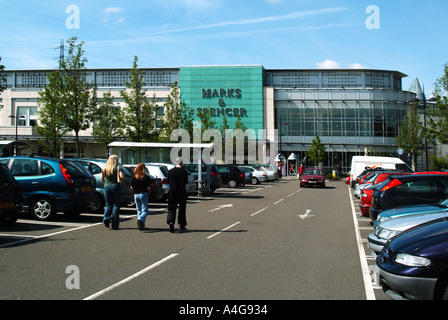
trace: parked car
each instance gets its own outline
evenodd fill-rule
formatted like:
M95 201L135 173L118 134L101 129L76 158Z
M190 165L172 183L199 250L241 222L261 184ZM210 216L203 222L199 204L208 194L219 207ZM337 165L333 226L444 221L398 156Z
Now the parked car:
M393 174L407 174L402 172L396 171L390 171L378 170L376 171L372 171L367 174L362 178L360 179L359 183L356 187L354 193L354 195L358 198L360 198L361 194L361 190L369 186L369 185L373 185L381 182L386 180L387 176Z
M245 181L245 176L244 174L237 166L233 165L217 165L220 175L221 175L222 183L227 185L228 187L233 188L244 185Z
M86 169L92 173L95 179L96 183L96 189L97 203L94 210L95 213L103 213L105 205L104 186L103 182L101 180L102 171L107 161L106 159L90 159L84 158L82 159L74 158L69 160L73 162L78 162L83 165ZM127 169L121 164L119 164L120 168L124 172L125 176L121 185L121 206L127 206L133 203L134 199L133 194L130 188L131 172Z
M429 221L434 220L445 217L448 217L448 210L445 209L441 211L428 213L417 214L407 215L387 220L381 223L376 226L373 233L369 234L368 239L368 246L376 255L380 252L388 240L406 230Z
M386 220L393 219L398 217L411 215L418 214L431 213L443 211L448 209L448 198L434 204L426 204L410 205L406 205L395 208L382 211L377 217L377 219L373 222L373 226L375 227Z
M386 177L392 174L390 173L379 173L377 177L376 177L373 185L371 184L365 184L365 187L361 188L360 189L360 203L359 203L361 214L364 217L369 217L369 213L372 201L372 195L375 190L388 178ZM404 174L406 173L399 173L397 174L399 175ZM397 173L393 173L396 175Z
M20 190L20 186L19 184L12 174L7 165L0 163L0 223L7 224L12 224L16 222L20 216L21 210L22 212L23 198Z
M392 175L372 193L372 204L369 210L370 217L373 221L377 219L378 214L384 210L406 205L423 204L435 204L448 197L448 174L413 174L409 175Z
M30 212L35 219L40 220L49 220L58 212L63 212L68 215L75 216L84 211L90 212L95 208L97 200L95 179L90 175L85 174L79 167L72 162L66 159L55 159L40 157L21 157L9 157L0 159L0 163L6 164L18 182L23 196L23 209Z
M253 166L254 168L258 168L260 167L265 170L266 170L268 179L268 181L274 181L278 179L278 168L271 164L258 164L260 165L255 164L250 166Z
M164 194L163 199L166 200L168 199L169 186L168 179L168 173L169 171L167 167L163 165L156 165L149 163L145 163L146 168L148 169L149 173L150 174L159 178L162 180L162 184L163 194Z
M215 164L207 164L203 163L201 166L201 180L204 186L210 176L210 192L212 193L216 190L222 187L222 180L218 168ZM198 184L198 164L191 163L187 164L184 163L184 167L193 175L195 183ZM207 173L210 169L210 175Z
M252 171L242 167L238 166L238 167L244 174L245 175L243 187L246 184L252 184Z
M383 249L376 258L376 264L378 277L384 292L392 299L419 300L429 300L448 299L448 220L447 218L441 218L417 226L407 230L394 237L386 243Z
M157 177L150 174L148 170L145 165L145 169L146 173L150 178L151 194L149 197L149 202L158 201L164 200L164 191L162 185L162 179ZM124 167L128 169L132 175L136 165L124 165Z
M413 170L402 160L398 158L392 157L363 156L353 156L352 159L350 173L350 181L352 188L355 188L358 181L357 181L366 171L379 169L394 170L406 172L413 172Z
M261 168L257 168L249 166L240 166L238 167L244 170L249 170L252 174L251 184L254 185L258 184L262 182L268 181L267 175L267 171Z
M195 182L194 175L187 169L189 168L183 167L187 170L188 174L188 181L186 187L186 191L188 196L195 195L197 195L197 186ZM155 165L164 166L169 170L175 167L175 165L170 163L150 163L151 165ZM166 174L166 177L168 177L168 174ZM165 170L162 171L165 172Z
M300 187L311 186L319 186L323 188L325 188L325 178L321 170L317 168L305 168L300 176Z

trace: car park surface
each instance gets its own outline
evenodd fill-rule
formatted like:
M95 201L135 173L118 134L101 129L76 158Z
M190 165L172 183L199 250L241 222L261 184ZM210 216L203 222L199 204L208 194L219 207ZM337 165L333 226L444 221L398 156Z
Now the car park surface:
M21 219L14 229L0 229L0 248L3 258L8 261L0 273L0 299L143 299L156 300L165 299L200 300L204 299L299 300L357 300L372 299L363 279L346 184L330 180L326 189L301 189L296 178L286 178L260 185L249 185L239 188L220 188L213 196L192 198L187 205L188 232L180 235L169 233L166 224L166 204L151 204L147 231L138 231L135 221L135 208L122 208L120 230L113 232L104 228L98 215L81 215L74 224L61 219L45 226ZM65 283L70 274L65 273L66 268L72 265L78 266L81 275L80 290L67 290ZM35 272L31 275L22 260L23 255L32 260ZM382 299L383 292L376 290L377 299ZM50 249L47 255L39 254ZM55 290L46 290L50 286Z

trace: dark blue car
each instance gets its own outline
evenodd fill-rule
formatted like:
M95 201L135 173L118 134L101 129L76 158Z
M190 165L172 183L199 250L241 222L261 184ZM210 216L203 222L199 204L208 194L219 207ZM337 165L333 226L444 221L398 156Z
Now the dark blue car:
M74 216L78 215L82 212L91 212L95 206L97 199L95 191L96 184L94 177L90 174L83 171L79 166L68 160L64 159L57 159L38 157L26 157L14 157L0 158L0 162L7 165L19 184L23 197L23 207L24 211L29 211L36 220L49 220L58 212L63 212L70 216Z
M422 224L403 232L389 240L376 259L376 266L378 267L379 279L385 293L393 299L418 300L448 300L448 218L442 218Z

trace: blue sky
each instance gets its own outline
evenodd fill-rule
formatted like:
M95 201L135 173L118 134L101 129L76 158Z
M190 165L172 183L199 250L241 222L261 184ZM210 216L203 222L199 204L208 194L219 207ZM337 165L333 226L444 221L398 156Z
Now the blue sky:
M158 0L137 1L97 0L0 0L1 23L0 40L0 55L6 69L45 69L57 67L60 42L74 36L83 41L89 68L131 68L134 55L139 56L139 66L154 68L176 67L188 65L262 65L268 69L362 68L396 70L409 75L402 83L406 91L417 76L429 96L435 81L442 76L444 64L448 62L448 24L445 16L448 11L448 0L411 1L407 0L248 0ZM74 11L68 10L69 5L79 9L79 17ZM367 28L366 21L375 24L376 29ZM379 10L366 12L370 5L374 5ZM378 13L373 20L369 20L373 13ZM75 24L79 20L79 28Z

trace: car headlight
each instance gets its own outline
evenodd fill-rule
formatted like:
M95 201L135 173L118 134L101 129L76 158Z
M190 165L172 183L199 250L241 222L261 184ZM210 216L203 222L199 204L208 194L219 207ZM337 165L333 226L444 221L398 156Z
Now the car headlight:
M385 229L386 228L377 227L374 233L377 237L383 239L387 240L391 238L400 233L400 231Z
M390 218L385 216L381 216L381 214L379 214L377 218L377 222L380 223L384 221L389 220Z
M395 261L396 262L403 265L411 267L426 267L430 265L431 261L428 259L423 257L411 255L409 254L405 254L401 253L403 254L397 254Z

